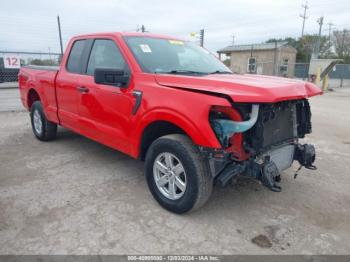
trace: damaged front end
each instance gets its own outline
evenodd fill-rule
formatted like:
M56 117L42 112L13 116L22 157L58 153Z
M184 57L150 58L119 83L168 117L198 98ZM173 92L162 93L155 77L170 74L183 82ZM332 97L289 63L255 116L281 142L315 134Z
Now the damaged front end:
M291 166L294 160L298 161L300 165L310 169L315 169L314 163L315 159L315 149L313 145L306 144L304 145L299 144L298 139L303 137L307 134L311 133L311 113L309 103L305 98L301 100L287 101L270 104L264 103L258 104L234 104L232 108L214 106L210 112L209 119L211 125L216 135L222 146L222 150L214 150L202 148L202 150L208 157L211 170L217 184L219 184L223 186L233 178L239 175L243 175L255 178L259 180L266 186L274 191L280 191L281 189L278 185L281 179L280 173Z

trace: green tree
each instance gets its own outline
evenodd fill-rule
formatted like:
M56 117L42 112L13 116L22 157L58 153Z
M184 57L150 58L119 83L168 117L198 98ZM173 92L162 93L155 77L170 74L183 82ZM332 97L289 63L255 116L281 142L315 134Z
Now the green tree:
M344 61L344 63L350 63L350 32L344 29L345 30L340 31L338 30L333 32L333 42L335 49L337 57L343 59Z
M30 64L35 65L47 65L45 66L57 65L57 62L55 60L51 59L35 59L31 60Z
M229 58L226 59L222 62L228 67L230 67L231 61Z
M297 38L287 37L283 39L282 38L276 39L270 39L265 42L270 43L277 41L280 42L286 42L287 44L288 45L293 47L297 49L296 63L297 62L309 62L312 53L317 42L318 36L319 35L304 35L303 38ZM331 47L332 45L328 38L329 37L323 36L321 37L320 46L320 55L319 53L320 58L329 58L333 56L335 55L331 52Z

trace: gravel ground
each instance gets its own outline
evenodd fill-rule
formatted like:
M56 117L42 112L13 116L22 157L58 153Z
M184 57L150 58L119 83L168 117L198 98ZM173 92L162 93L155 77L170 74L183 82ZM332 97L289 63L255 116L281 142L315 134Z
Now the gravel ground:
M282 193L271 192L255 181L240 178L237 184L215 189L210 201L199 211L181 216L172 214L161 208L150 196L143 174L144 164L64 129L60 129L58 139L46 144L33 138L27 112L0 112L0 254L189 254L350 254L350 89L344 89L312 99L314 133L307 139L317 147L317 171L302 169L297 179L293 179L293 175L298 166L294 166L283 174ZM0 102L4 93L0 90Z
M22 111L25 109L24 108L19 97L19 90L16 88L8 89L4 89L0 88L0 112L17 111Z

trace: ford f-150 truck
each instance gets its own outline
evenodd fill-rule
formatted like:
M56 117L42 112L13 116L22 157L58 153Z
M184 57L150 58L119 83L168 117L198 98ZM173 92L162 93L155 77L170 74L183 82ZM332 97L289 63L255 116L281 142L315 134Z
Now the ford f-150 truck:
M144 33L100 33L77 36L71 39L59 67L21 67L19 75L19 84L22 103L29 110L33 133L39 140L46 141L55 139L59 125L145 162L145 176L152 195L165 208L176 213L183 213L200 207L208 200L214 184L223 185L240 175L248 176L259 180L268 188L274 191L280 191L281 172L291 166L294 160L306 168L314 169L315 149L311 144L299 144L298 140L311 132L311 114L308 98L320 94L321 90L313 84L291 79L267 76L234 74L211 53L193 43L170 37Z

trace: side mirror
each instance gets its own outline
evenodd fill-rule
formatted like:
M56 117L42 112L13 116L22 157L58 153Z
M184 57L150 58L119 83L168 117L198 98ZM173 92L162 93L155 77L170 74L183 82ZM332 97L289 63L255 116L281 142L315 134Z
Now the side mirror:
M125 88L129 85L130 77L130 75L123 70L104 68L96 68L94 72L94 77L95 83L99 84L117 86L115 87Z

